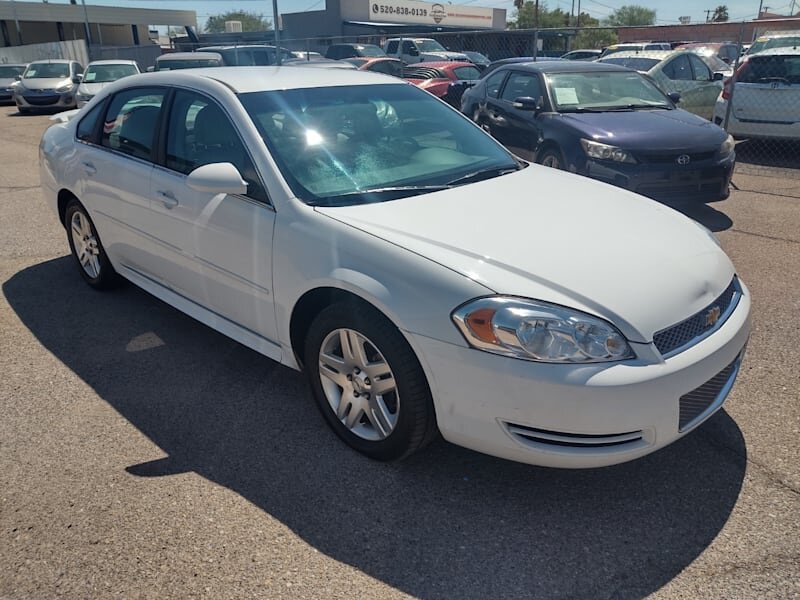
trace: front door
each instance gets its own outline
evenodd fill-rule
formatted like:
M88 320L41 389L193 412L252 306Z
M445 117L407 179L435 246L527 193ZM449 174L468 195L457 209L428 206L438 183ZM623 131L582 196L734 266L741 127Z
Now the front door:
M493 136L515 154L527 160L534 160L540 137L536 111L516 109L513 105L517 98L532 98L539 102L543 102L543 89L537 74L512 71L497 97L493 98L487 95L486 116L488 127Z

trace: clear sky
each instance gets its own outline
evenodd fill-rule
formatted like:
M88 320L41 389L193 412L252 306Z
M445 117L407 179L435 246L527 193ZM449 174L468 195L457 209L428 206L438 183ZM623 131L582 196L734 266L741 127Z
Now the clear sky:
M581 0L581 10L601 20L621 6L628 4L636 4L656 10L657 24L677 23L680 16L690 16L692 23L705 22L707 10L712 10L722 3L728 7L730 21L754 18L758 11L760 0L674 0ZM209 16L240 9L260 13L272 19L272 0L86 0L87 4L101 4L128 7L151 7L196 10L201 28ZM279 12L284 13L324 9L325 0L278 0ZM503 8L507 8L509 19L514 15L513 0L451 0L450 4ZM788 14L793 4L792 0L763 0L764 9L774 13ZM551 9L560 8L568 12L572 9L572 0L539 0ZM794 5L795 12L800 11L800 0L795 0ZM49 0L60 3L68 0Z

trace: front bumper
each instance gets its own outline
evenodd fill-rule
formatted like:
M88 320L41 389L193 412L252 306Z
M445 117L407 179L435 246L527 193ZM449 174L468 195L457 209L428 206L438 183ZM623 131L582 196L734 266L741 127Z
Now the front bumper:
M63 93L49 92L32 93L28 92L20 93L18 92L14 98L18 107L32 110L37 109L70 108L76 108L76 97L74 92L67 92Z
M413 334L408 334L426 369L433 394L439 428L445 440L484 453L529 464L563 468L585 468L605 466L636 459L672 443L702 423L721 407L733 384L750 330L750 298L745 286L737 307L717 331L676 355L662 361L653 344L631 344L639 358L617 363L578 365L553 365L511 359Z
M14 100L14 89L7 89L3 88L5 89L0 89L0 102L8 102Z
M662 202L711 202L727 198L735 162L735 152L724 158L708 158L680 165L675 162L654 162L631 164L588 159L586 162L584 175L631 191Z

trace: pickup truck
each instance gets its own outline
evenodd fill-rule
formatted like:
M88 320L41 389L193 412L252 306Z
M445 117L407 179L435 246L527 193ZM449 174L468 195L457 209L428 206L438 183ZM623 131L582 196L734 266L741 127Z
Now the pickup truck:
M407 64L435 61L462 61L469 62L469 58L463 53L449 51L436 40L428 38L392 38L387 40L384 49L388 57L398 58Z

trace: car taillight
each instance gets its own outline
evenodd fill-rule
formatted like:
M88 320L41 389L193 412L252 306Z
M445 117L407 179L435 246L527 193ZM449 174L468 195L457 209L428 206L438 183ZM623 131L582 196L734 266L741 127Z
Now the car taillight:
M722 99L727 100L731 99L732 86L734 82L738 81L741 77L746 71L749 65L745 60L738 68L732 77L728 79L723 82Z

